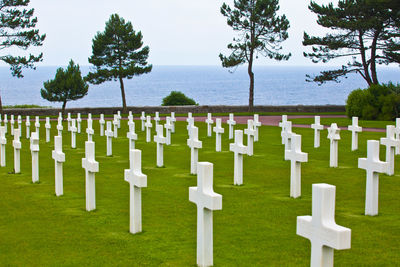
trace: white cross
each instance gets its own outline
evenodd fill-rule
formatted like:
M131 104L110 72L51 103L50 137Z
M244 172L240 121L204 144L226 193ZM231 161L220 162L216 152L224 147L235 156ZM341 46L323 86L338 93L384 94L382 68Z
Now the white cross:
M95 159L95 143L92 141L85 141L85 158L82 159L82 168L84 168L86 173L85 183L86 193L86 210L89 211L96 209L95 186L95 173L99 171L99 163Z
M262 125L260 121L259 120L259 116L258 114L254 114L254 122L253 122L255 130L256 130L256 133L254 137L254 141L257 142L259 139L259 127Z
M400 118L396 118L395 136L396 139L399 140L400 140ZM397 146L396 149L395 154L396 152L396 155L400 154L400 146Z
M36 116L35 118L36 122L35 120L35 125L36 131L38 134L39 135L40 124L39 117L40 116Z
M214 122L212 118L212 114L210 113L207 114L207 119L205 121L207 125L207 134L210 138L212 135L212 125Z
M130 169L125 169L124 178L130 185L130 233L134 234L142 231L141 200L141 187L147 187L147 176L142 173L141 166L141 150L134 149L130 151Z
M92 120L91 116L89 117L88 118L87 123L87 127L86 132L88 137L88 141L93 141L94 130L92 126Z
M121 114L121 112L119 111L117 111L117 118L116 116L118 123L118 130L121 126L120 125L120 121L122 117Z
M222 210L222 196L213 191L213 164L208 162L198 162L197 187L189 187L189 201L195 203L197 207L197 266L213 266L213 210Z
M46 128L46 142L50 142L50 128L51 130L50 118L48 117L46 117L45 130Z
M292 131L292 123L291 121L288 121L284 122L282 127L283 131L281 132L281 136L282 136L284 140L285 150L290 150L291 148L291 138L294 133Z
M176 120L175 116L175 112L171 112L171 116L169 117L171 117L172 129L172 133L175 133L175 124Z
M192 127L196 126L194 124L194 118L192 117L189 118L187 118L188 125L187 126L188 136L190 139L191 131Z
M215 132L216 136L216 151L219 152L221 151L221 136L223 132L224 134L224 128L221 127L221 120L222 119L218 118L216 120L216 126L213 127L213 131Z
M59 117L58 118L62 120L63 119L62 112L59 112Z
M71 113L68 113L67 116L67 131L70 131L71 123L71 119L72 121L71 117Z
M76 148L76 132L77 134L76 120L74 119L72 119L71 122L70 130L71 134L71 146L72 148Z
M352 132L352 145L351 150L353 151L358 149L358 132L362 132L362 127L358 126L358 117L352 117L352 125L348 126L348 130Z
M79 113L77 113L77 120L76 118L77 124L77 133L79 133L80 135L81 131L81 121L82 123L81 114Z
M187 117L186 122L189 123L189 121L192 117L192 113L190 112L188 112L188 116Z
M104 136L104 124L105 126L104 114L100 114L100 118L99 122L100 126L100 136Z
M6 165L6 146L7 142L6 135L6 126L0 126L0 165L1 167L5 167Z
M145 111L144 113L142 110L140 119L141 121L141 130L144 131L145 129L145 119L146 121Z
M367 175L366 186L366 195L365 210L365 214L368 215L374 216L378 214L378 205L379 183L379 173L386 173L388 168L388 163L379 160L379 141L373 140L367 140L367 158L358 158L358 167L366 170Z
M54 136L54 149L52 152L52 158L54 159L55 163L55 190L56 196L64 195L63 194L63 162L65 162L65 155L62 151L62 135L58 135L60 136Z
M20 131L17 127L17 129L14 129L14 138L13 142L14 152L14 172L17 173L15 174L20 173L20 152L21 148L20 135Z
M35 183L39 181L39 137L37 133L35 132L33 132L31 137L30 140L30 146L32 161L32 182Z
M254 125L254 121L252 120L248 120L247 123L248 128L244 130L244 132L247 136L247 155L252 156L253 154L253 146L254 138L256 134L256 131Z
M17 120L18 124L18 128L20 131L21 136L22 134L21 126L22 122L22 118L21 115L18 115Z
M326 267L333 266L334 254L334 249L338 250L349 249L351 246L351 229L337 225L335 221L335 191L336 187L328 184L312 184L312 216L297 216L297 234L310 240L311 242L311 267Z
M160 120L159 113L160 112L155 112L155 117L154 118L155 124L155 128L157 128L157 124L158 125Z
M328 129L328 134L327 138L330 139L330 167L338 167L338 142L340 139L340 129L338 128L336 123L332 123L330 127Z
M320 116L315 116L315 120L314 124L311 125L311 128L314 129L314 148L316 148L320 147L320 131L324 129L323 125L320 124Z
M308 162L308 154L301 151L301 135L293 134L292 139L291 150L285 150L285 160L291 160L290 179L290 197L296 198L301 196L301 162Z
M395 139L395 127L392 125L387 125L386 130L386 137L380 139L381 143L386 146L386 162L388 162L389 167L388 165L387 174L389 175L393 175L394 173L394 163L395 151L395 147L400 146L400 140Z
M171 117L167 116L166 118L166 122L164 126L166 130L166 139L167 137L166 145L171 145L171 134L173 126L171 122Z
M7 118L7 114L4 114L4 119L5 133L9 132L8 131L8 125L7 127L8 122Z
M128 123L129 131L127 133L127 137L129 140L129 150L135 149L135 141L138 138L136 133L135 132L135 122L134 124L133 120L129 120Z
M285 140L283 134L283 133L285 130L285 126L287 122L287 115L282 115L282 119L280 123L279 121L279 127L281 127L281 134L282 140L282 144L285 144Z
M58 136L62 136L63 125L62 124L62 118L59 117L58 120L57 128L58 132Z
M236 125L236 121L234 119L234 114L230 113L229 116L229 120L227 120L227 124L229 125L229 139L233 139L234 125Z
M14 123L15 123L14 119L14 115L11 115L10 124L10 130L12 137L14 134Z
M107 130L105 131L105 135L107 138L107 144L106 142L107 150L107 156L111 156L112 154L112 139L114 135L113 131L112 130L111 121L107 121Z
M30 116L26 116L26 124L25 122L26 126L26 138L29 139L30 137Z
M151 140L151 127L152 129L151 117L149 116L147 116L147 119L145 124L146 130L146 141L148 144Z
M247 147L243 145L243 131L241 130L235 130L235 136L234 140L235 142L230 144L230 151L234 152L234 185L242 185L243 183L243 154L247 154Z
M119 122L117 115L114 115L114 119L112 123L113 125L114 134L114 138L117 138L118 136L118 120Z
M154 137L154 142L158 143L157 144L157 165L158 167L162 167L164 165L163 162L163 144L167 143L166 142L166 137L163 136L163 125L157 125L156 130L156 134Z
M193 174L197 174L198 153L198 151L201 147L202 149L202 142L198 140L198 127L192 126L191 130L190 131L191 133L189 139L187 139L187 145L190 147L191 151L191 162L190 173Z
M131 121L133 121L133 116L132 111L129 111L128 118L128 122Z

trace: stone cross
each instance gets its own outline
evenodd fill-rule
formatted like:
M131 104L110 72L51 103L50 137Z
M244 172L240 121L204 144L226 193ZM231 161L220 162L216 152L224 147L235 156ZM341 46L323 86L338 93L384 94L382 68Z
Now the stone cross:
M320 124L320 116L315 116L315 120L314 124L311 125L311 128L314 129L314 148L316 148L320 147L320 131L324 129L323 125Z
M310 240L311 242L311 267L333 267L334 255L334 249L339 250L350 249L351 245L351 229L337 225L335 221L335 191L336 187L328 184L312 184L312 216L297 216L297 234Z
M121 113L120 111L117 111L117 117L118 125L118 129L121 127L120 122L122 118Z
M167 142L166 140L166 145L171 145L171 134L173 126L171 122L171 117L167 116L166 118L166 122L164 126L166 130L166 136Z
M223 132L224 134L224 128L221 127L221 120L222 119L218 118L216 120L216 126L213 127L213 131L215 132L216 136L216 151L219 152L221 151L221 136Z
M37 133L35 132L33 132L31 137L30 140L30 146L32 161L32 182L35 183L39 181L39 137Z
M395 136L396 139L399 140L400 140L400 118L396 118ZM395 155L399 155L400 153L400 146L397 146L396 149L395 153L397 154Z
M15 174L20 173L20 153L21 147L20 136L20 132L18 128L14 129L14 138L13 142L14 152L14 172L17 173Z
M198 162L197 187L189 187L189 201L195 203L197 207L197 266L213 266L213 210L222 210L222 196L213 191L213 164L208 162Z
M30 137L30 116L26 116L26 124L25 122L26 126L26 138L29 139Z
M100 114L100 118L99 122L100 126L100 136L104 136L104 124L105 126L104 114Z
M128 123L129 131L127 133L127 137L129 140L129 150L135 149L135 141L138 138L136 133L135 132L135 122L134 124L133 120L129 120Z
M14 119L14 115L11 115L10 124L10 130L12 137L14 134L14 123L15 123Z
M22 129L21 125L22 123L22 119L21 115L18 115L17 119L18 125L18 129L20 130L20 134L22 134L22 130L20 129Z
M157 167L161 167L164 165L163 162L163 144L167 143L166 142L166 137L163 136L163 125L158 124L156 128L156 134L154 137L154 142L158 143L157 144Z
M338 167L338 142L340 139L340 129L338 128L336 123L332 123L330 127L328 129L328 134L327 138L330 139L330 167Z
M50 118L48 117L46 117L45 127L46 131L46 142L50 142L50 128L51 130Z
M107 121L107 130L105 131L105 135L107 138L106 147L107 145L107 156L111 156L112 154L112 139L114 135L113 131L112 130L111 121Z
M243 131L241 130L235 130L235 136L234 140L235 142L230 144L230 151L234 152L234 185L242 185L243 183L243 154L247 154L247 147L243 145Z
M254 141L257 142L259 139L259 127L262 125L260 121L259 120L259 116L258 114L254 114L253 124L256 131L256 133L254 137Z
M145 124L146 130L146 141L148 144L151 140L151 127L152 129L151 117L149 116L147 116L147 119Z
M172 129L172 133L175 133L175 124L176 120L175 116L175 112L171 112L171 116L169 117L171 117Z
M129 111L128 119L128 123L130 121L133 121L133 116L132 111Z
M54 136L54 149L52 152L52 158L54 159L55 163L55 190L56 196L60 196L63 195L63 162L65 162L65 155L62 151L62 135L58 135L60 136Z
M188 115L186 121L189 125L189 120L194 117L192 117L192 113L191 112L188 112Z
M80 134L81 132L81 121L82 123L81 114L79 113L77 113L77 120L76 118L77 126L77 133Z
M76 148L76 132L77 134L76 120L74 119L72 119L71 122L70 130L71 134L71 148Z
M71 117L71 113L68 113L67 116L67 131L70 131L71 123L71 119L72 121Z
M142 110L140 119L141 121L141 130L144 131L145 129L145 123L146 119L145 112L144 113Z
M129 184L130 188L130 233L134 234L142 231L142 222L141 207L142 209L141 200L141 187L147 187L147 176L142 173L141 166L141 151L133 148L130 152L130 169L125 169L124 178Z
M5 133L9 132L8 131L8 124L7 126L8 123L7 114L4 114L4 121Z
M40 125L39 116L36 116L35 119L35 125L36 131L40 137L39 131L40 127Z
M193 174L197 174L198 153L198 151L201 147L202 149L202 142L198 140L198 127L192 126L191 133L190 137L187 140L187 145L190 147L191 151L191 162L190 173Z
M58 134L58 136L62 136L63 125L62 124L62 117L59 117L58 120L57 128Z
M367 177L366 184L366 194L365 211L365 215L369 215L373 216L378 215L378 205L379 183L379 173L386 173L388 168L388 163L379 160L379 149L380 145L378 140L367 140L367 158L358 158L358 167L366 170Z
M88 141L93 141L94 130L92 126L92 118L90 117L88 117L87 123L87 127L86 132L88 137Z
M62 112L59 112L59 114L58 118L62 120L63 119Z
M118 136L118 121L119 123L118 116L116 115L114 115L113 126L114 126L113 130L114 128L114 138L117 138Z
M95 159L95 143L92 141L85 141L85 158L82 159L82 166L85 170L86 175L85 179L86 197L86 210L91 211L96 209L95 184L95 173L99 171L99 163Z
M212 114L210 113L207 114L207 119L205 121L207 125L207 136L210 137L212 136L212 125L214 122L212 118Z
M234 125L236 125L236 121L234 119L234 114L230 113L229 116L229 120L227 120L227 124L229 125L229 139L233 139Z
M4 126L0 126L0 165L1 167L5 167L6 165L6 146L7 142L6 137L6 127Z
M291 150L285 150L285 160L291 160L290 179L290 197L297 198L301 196L301 162L308 162L308 154L301 151L301 135L293 134L292 139Z
M395 139L395 127L392 125L387 125L386 130L386 137L381 139L380 138L381 144L386 146L386 162L388 162L389 167L388 165L387 174L389 175L393 175L394 173L394 165L395 151L395 147L400 146L400 140Z
M282 140L282 144L285 144L285 140L283 134L284 130L285 132L285 128L287 121L287 115L282 115L282 119L280 123L279 121L279 127L281 127L281 134Z
M160 112L155 112L155 118L154 116L155 126L156 130L157 129L157 125L158 125L160 120L159 113Z
M192 127L196 126L194 124L194 118L192 117L189 118L188 117L186 121L188 122L187 129L188 133L188 137L190 138L191 132Z
M285 150L290 150L291 148L291 139L293 134L295 134L292 131L292 123L291 121L287 121L285 122L284 122L282 127L283 131L281 132L281 136L282 136L284 140Z
M358 132L362 132L362 127L358 126L358 117L352 117L352 125L348 126L348 130L352 132L352 143L351 150L354 151L358 149Z
M254 138L256 134L256 131L254 125L254 121L252 120L248 120L247 123L248 128L244 130L244 132L247 136L247 155L252 156L253 154L253 146Z

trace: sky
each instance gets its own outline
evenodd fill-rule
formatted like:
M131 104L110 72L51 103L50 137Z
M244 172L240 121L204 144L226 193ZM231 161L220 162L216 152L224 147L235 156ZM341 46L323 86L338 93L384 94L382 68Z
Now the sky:
M66 66L71 58L81 65L89 65L88 58L91 54L92 39L98 31L104 31L105 23L113 13L117 13L126 20L131 21L135 30L142 32L144 44L150 46L150 54L148 62L154 65L220 65L219 53L229 53L225 46L232 41L235 34L226 23L226 18L221 15L220 8L223 2L233 6L233 0L221 1L217 0L76 0L32 0L29 7L35 9L35 15L38 19L37 28L47 36L43 46L39 48L28 49L32 52L44 52L44 59L40 66ZM283 43L284 52L291 52L293 57L287 62L278 63L263 57L256 60L256 65L314 65L310 60L303 57L304 48L302 44L303 32L320 35L324 34L325 30L316 24L316 16L308 10L309 0L280 0L280 9L279 14L285 14L290 22L289 39ZM317 3L338 2L334 0L316 0ZM341 63L331 62L336 65Z

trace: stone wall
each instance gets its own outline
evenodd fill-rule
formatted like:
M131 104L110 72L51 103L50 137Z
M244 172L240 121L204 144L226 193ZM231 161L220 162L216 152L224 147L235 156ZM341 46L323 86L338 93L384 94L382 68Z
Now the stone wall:
M157 111L161 114L165 114L173 111L177 114L190 112L195 113L205 113L209 112L214 113L232 113L247 112L248 108L247 106L230 106L224 105L210 106L204 105L206 106L154 106L132 107L128 107L128 110L133 112L135 114L139 114L143 111L147 113L153 113ZM345 106L337 105L329 105L311 106L299 105L291 106L254 106L254 112L309 112L313 113L332 112L345 112ZM38 115L45 116L57 116L61 109L59 108L28 108L24 109L4 109L3 114L25 115L34 116ZM90 113L94 115L102 114L109 115L117 113L118 110L122 110L122 107L106 107L100 108L70 108L66 109L66 113L70 112L73 114L80 113L83 115Z

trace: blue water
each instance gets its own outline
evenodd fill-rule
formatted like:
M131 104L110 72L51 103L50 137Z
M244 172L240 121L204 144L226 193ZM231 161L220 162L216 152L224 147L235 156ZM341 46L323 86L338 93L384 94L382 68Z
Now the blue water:
M163 97L167 96L172 90L182 91L201 105L247 105L249 81L246 68L240 68L231 73L219 66L154 66L152 72L129 80L125 80L126 97L128 106L147 106L160 105ZM354 74L340 83L330 83L320 86L305 81L305 74L316 74L325 67L318 66L305 67L266 66L258 66L254 68L255 78L255 105L293 105L297 104L312 105L336 104L340 105L345 104L348 93L355 89L367 87L365 81L358 75ZM49 102L41 98L40 91L44 81L54 78L56 67L38 67L36 71L29 70L24 72L25 76L22 80L12 77L7 67L0 67L0 89L3 105L32 104L60 107L61 103ZM113 81L98 85L90 85L89 94L80 100L68 102L67 107L101 107L122 106L119 82ZM379 77L381 82L392 81L396 83L400 82L400 68L383 68L379 70ZM83 74L89 73L89 66L81 67Z

